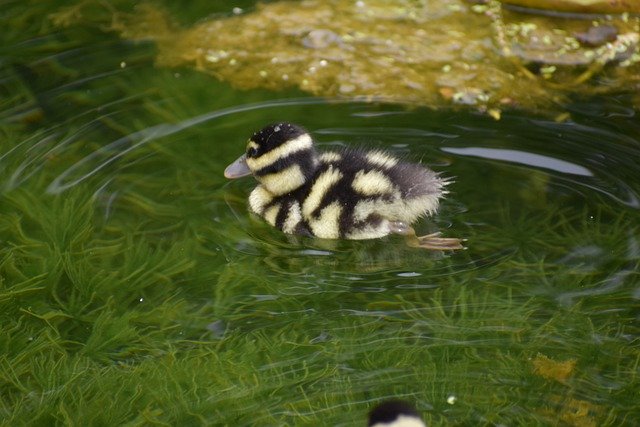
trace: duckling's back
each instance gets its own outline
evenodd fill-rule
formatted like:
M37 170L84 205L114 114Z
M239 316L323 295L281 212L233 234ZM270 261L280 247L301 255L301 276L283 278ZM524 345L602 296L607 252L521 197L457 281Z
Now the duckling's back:
M319 158L320 163L316 173L307 186L293 196L301 200L301 216L311 235L328 238L364 239L381 237L390 234L392 223L401 222L410 224L421 216L433 214L436 210L446 182L438 177L436 173L419 164L404 162L384 151L367 151L355 149L344 149L322 153Z

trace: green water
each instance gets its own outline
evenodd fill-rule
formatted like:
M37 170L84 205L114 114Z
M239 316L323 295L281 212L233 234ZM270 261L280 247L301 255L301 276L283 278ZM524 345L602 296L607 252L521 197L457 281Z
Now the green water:
M3 425L361 425L372 404L394 395L412 401L432 425L632 425L640 421L640 276L639 120L624 97L578 100L567 107L573 119L565 123L517 112L505 113L500 121L469 111L445 111L319 99L297 92L239 91L193 70L155 68L153 44L126 42L90 23L61 30L46 23L56 4L9 2L0 13L5 31L0 63L0 418ZM277 119L305 125L324 148L339 144L385 148L456 178L438 216L416 224L421 234L438 230L451 237L466 237L468 250L443 254L409 248L399 236L374 241L336 242L286 236L248 214L245 201L254 181L226 182L221 171L241 153L250 133ZM181 18L194 20L216 10L201 5Z

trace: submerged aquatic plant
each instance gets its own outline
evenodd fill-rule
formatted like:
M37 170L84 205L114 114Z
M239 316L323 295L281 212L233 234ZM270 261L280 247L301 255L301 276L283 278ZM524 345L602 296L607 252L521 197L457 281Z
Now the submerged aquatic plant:
M284 265L294 247L278 234L283 254L270 245L259 245L248 255L223 245L227 262L218 262L206 243L234 237L202 222L166 227L184 214L170 211L150 217L145 205L161 203L157 194L142 204L128 201L102 226L98 200L77 187L63 198L35 198L24 188L4 195L0 233L4 242L0 264L2 317L2 413L12 423L29 417L35 422L131 423L143 422L263 423L345 421L345 407L357 418L367 412L357 401L395 395L415 399L431 423L454 420L540 422L558 417L566 420L575 405L591 405L584 420L620 420L639 385L632 375L638 357L629 341L635 335L630 300L639 280L634 273L608 295L618 302L620 323L612 324L603 299L593 300L587 293L569 305L562 302L562 292L573 292L577 279L584 289L600 287L602 274L580 268L553 242L566 241L565 246L591 244L628 255L611 255L610 261L637 269L638 257L617 243L634 227L622 213L602 212L615 221L596 221L600 231L561 210L544 212L559 224L556 228L531 230L544 221L539 217L520 218L523 247L489 263L473 255L487 252L482 247L508 246L505 239L518 234L506 227L491 231L472 228L467 231L472 246L465 265L453 259L438 261L451 266L430 271L414 264L418 274L403 274L408 264L397 261L380 270L354 272L350 265L376 246L362 246L363 254L332 252L315 260L304 256L275 270L272 264ZM572 374L559 384L535 378L531 360L541 351L550 358L575 358ZM620 405L604 409L589 398L608 383L617 382ZM547 405L538 402L540 391L550 396ZM172 236L169 244L159 237L168 233ZM567 394L574 400L559 400L556 396ZM609 265L607 271L621 270L619 266ZM55 213L67 216L52 222ZM453 408L446 400L456 396ZM599 372L610 364L603 378Z

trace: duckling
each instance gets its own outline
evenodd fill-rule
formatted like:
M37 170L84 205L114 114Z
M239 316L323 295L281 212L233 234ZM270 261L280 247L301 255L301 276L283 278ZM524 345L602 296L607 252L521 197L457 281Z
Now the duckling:
M369 414L368 427L425 427L425 424L420 417L418 413L409 403L398 400L390 400L380 404L373 408Z
M382 150L368 151L348 148L337 151L320 152L316 150L313 139L304 128L290 123L280 123L267 126L255 133L248 141L245 153L224 170L225 178L233 179L253 174L259 184L249 195L249 206L252 211L285 233L312 236L328 239L374 239L394 233L407 236L409 245L433 250L450 250L463 248L460 239L439 237L439 233L418 237L410 224L422 216L433 215L438 208L439 200L447 191L443 189L449 182L433 171L419 164L405 162Z

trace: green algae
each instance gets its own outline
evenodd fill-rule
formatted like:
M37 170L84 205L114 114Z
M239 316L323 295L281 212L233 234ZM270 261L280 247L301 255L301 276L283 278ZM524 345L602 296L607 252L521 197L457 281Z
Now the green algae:
M616 93L633 91L638 73L638 18L628 13L634 10L632 5L621 15L595 15L585 18L571 15L547 16L512 10L495 1L474 5L464 1L444 2L377 1L357 2L334 0L330 1L269 2L237 15L199 21L190 27L181 26L164 10L151 3L141 4L135 13L114 13L110 27L126 39L154 41L158 47L157 62L159 66L195 68L242 89L264 88L279 90L294 87L317 96L378 100L438 108L455 106L483 111L498 119L503 109L521 108L536 112L564 113L562 105L577 94ZM614 29L613 39L591 46L578 42L582 33L605 27ZM85 2L53 15L54 22L69 25Z

